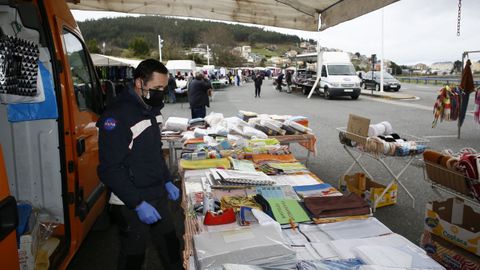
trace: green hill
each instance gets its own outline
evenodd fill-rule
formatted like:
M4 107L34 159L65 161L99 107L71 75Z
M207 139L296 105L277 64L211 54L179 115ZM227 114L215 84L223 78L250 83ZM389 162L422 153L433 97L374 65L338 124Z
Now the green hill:
M265 51L265 46L274 44L278 46L278 51L266 53L262 56L280 55L290 48L295 48L301 41L299 37L270 31L266 31L261 28L240 25L215 22L162 17L158 16L143 16L137 17L106 18L97 20L89 20L78 24L91 52L100 52L101 43L106 42L106 54L131 57L158 57L158 34L165 40L162 50L163 59L186 59L184 52L200 43L208 44L212 49L214 55L225 57L233 47L244 45L252 45L252 51L260 54ZM242 61L236 58L231 61Z

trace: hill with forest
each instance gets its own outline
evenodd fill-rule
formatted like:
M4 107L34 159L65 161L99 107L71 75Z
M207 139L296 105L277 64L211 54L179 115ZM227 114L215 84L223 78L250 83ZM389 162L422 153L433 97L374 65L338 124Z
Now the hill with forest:
M164 40L162 51L163 59L186 59L196 57L185 55L185 51L195 47L199 44L208 44L215 57L229 61L243 61L236 55L232 55L231 51L235 46L250 45L253 52L263 52L264 57L276 56L281 55L288 50L297 48L301 40L298 36L288 35L262 29L258 27L252 27L241 25L216 22L153 16L105 18L96 20L87 20L78 24L91 52L101 52L105 41L105 54L127 57L151 57L158 58L158 34ZM198 62L203 59L193 59Z

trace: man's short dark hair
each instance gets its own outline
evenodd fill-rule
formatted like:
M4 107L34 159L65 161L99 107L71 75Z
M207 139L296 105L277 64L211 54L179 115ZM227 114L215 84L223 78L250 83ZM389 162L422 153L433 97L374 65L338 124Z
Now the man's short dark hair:
M138 78L139 78L147 82L152 78L153 72L157 72L163 74L168 74L168 70L163 63L159 62L158 60L152 59L147 59L143 61L136 67L133 73L134 80Z

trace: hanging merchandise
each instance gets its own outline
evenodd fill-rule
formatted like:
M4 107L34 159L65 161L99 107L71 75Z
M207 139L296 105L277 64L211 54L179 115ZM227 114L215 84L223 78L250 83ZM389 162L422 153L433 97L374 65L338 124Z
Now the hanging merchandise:
M432 128L436 127L439 118L441 122L446 121L455 121L459 118L461 103L461 99L462 91L457 87L449 86L445 86L440 90L435 103L433 112L434 116L434 119L432 124Z
M42 102L33 103L11 104L7 105L8 117L9 122L16 122L33 120L46 119L58 119L58 113L54 88L52 76L48 70L43 63L39 62L38 68L39 70L38 79L39 77L39 83L38 88L45 93L45 100Z
M7 94L25 96L33 96L37 95L37 79L39 52L38 45L34 42L21 39L16 37L6 36L2 36L0 39L0 94Z
M480 88L478 89L477 89L475 97L475 103L474 116L474 120L476 124L480 124Z

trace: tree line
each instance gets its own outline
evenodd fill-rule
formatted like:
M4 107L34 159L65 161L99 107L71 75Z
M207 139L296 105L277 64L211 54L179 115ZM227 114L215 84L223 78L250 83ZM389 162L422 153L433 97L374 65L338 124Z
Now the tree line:
M162 51L163 59L180 59L191 58L197 61L205 60L194 56L185 56L184 51L203 43L208 45L212 48L213 56L217 57L219 61L238 62L242 60L230 53L231 48L242 44L254 46L258 44L296 44L301 41L299 37L265 30L261 28L248 26L207 21L178 19L156 16L142 16L136 17L105 18L97 20L88 20L78 24L91 52L101 52L103 42L107 43L105 53L113 55L128 57L158 57L158 34L164 41Z

